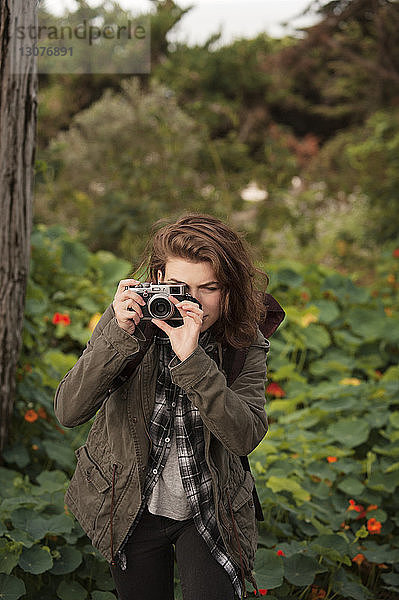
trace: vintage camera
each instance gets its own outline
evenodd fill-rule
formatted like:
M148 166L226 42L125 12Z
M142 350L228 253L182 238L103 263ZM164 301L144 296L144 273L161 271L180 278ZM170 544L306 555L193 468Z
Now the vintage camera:
M143 315L142 320L148 320L155 318L166 321L171 321L175 324L182 323L182 318L178 310L172 302L168 299L168 295L172 295L180 301L188 300L195 303L202 309L199 301L187 293L187 286L183 284L155 284L146 282L132 286L125 286L125 290L131 290L142 296L146 303L142 308ZM134 310L130 308L127 310Z

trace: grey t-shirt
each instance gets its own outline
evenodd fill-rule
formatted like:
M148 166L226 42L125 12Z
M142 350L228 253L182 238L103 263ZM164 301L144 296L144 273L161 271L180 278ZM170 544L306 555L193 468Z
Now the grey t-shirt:
M156 515L165 516L175 520L184 520L190 518L191 511L181 479L178 457L175 431L171 439L171 445L168 457L164 467L148 501L148 508L151 513Z

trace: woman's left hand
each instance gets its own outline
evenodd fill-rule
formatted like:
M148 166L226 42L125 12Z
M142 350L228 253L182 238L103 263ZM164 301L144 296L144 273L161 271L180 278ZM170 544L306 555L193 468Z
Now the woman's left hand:
M180 360L183 361L196 349L203 320L203 311L198 305L190 301L180 301L171 295L167 297L178 309L183 319L183 325L179 327L172 327L164 321L154 318L150 320L167 334L171 342L172 349Z

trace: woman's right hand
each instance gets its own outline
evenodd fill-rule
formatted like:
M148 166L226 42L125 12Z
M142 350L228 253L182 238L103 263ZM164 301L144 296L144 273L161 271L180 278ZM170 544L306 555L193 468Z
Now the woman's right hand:
M117 321L119 326L130 334L134 333L135 329L143 315L141 307L146 304L145 300L138 294L129 289L125 290L125 286L135 286L141 282L133 279L127 279L120 281L112 303ZM133 311L128 309L128 308L133 309Z

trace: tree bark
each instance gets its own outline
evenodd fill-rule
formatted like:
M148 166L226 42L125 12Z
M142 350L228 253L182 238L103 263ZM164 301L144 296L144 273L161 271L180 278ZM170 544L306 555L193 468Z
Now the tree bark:
M0 0L0 170L0 453L6 443L15 395L15 372L21 346L26 287L29 269L32 216L37 100L37 72L36 59L32 56L25 56L18 52L15 26L37 26L36 6L38 0Z

